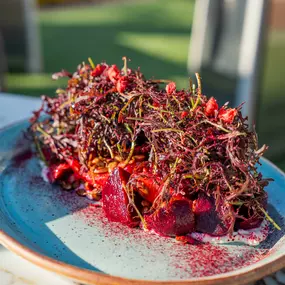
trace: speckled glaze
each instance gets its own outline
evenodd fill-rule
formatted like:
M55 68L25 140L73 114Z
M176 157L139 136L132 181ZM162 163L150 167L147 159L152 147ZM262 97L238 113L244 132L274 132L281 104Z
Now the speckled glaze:
M41 170L38 160L32 153L30 148L33 143L26 139L23 132L29 124L25 122L10 127L0 131L0 242L5 246L33 262L41 266L86 283L95 284L146 284L146 282L157 284L163 283L174 284L178 283L193 284L243 284L260 278L285 266L285 175L268 161L263 159L261 169L265 177L272 177L275 181L270 184L267 189L269 196L269 213L281 227L281 232L273 229L266 241L256 248L240 244L222 245L186 245L178 243L173 239L160 237L148 234L139 229L132 229L116 223L109 223L104 216L101 209L87 199L78 197L75 193L63 191L57 186L46 183L41 176Z

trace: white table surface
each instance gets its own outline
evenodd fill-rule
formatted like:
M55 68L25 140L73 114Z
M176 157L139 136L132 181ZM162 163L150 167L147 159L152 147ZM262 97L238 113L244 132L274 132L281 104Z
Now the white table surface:
M9 251L0 245L0 285L22 285L26 284L41 285L74 285L75 283L66 279L56 274L43 269L29 262ZM0 128L4 127L4 126L27 118L31 116L33 111L40 107L40 99L36 98L0 93Z
M4 248L0 244L0 285L22 285L26 284L43 285L75 285L76 283L69 280L54 273L45 270L39 267L34 265ZM32 112L40 107L40 99L36 98L0 93L0 128L6 125L22 120L31 116ZM277 285L280 284L285 284L285 271L278 271L274 277L267 277L255 284Z

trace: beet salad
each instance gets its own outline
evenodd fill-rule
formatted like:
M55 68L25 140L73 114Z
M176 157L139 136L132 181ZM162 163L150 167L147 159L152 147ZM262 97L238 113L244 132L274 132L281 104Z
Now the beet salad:
M267 194L264 189L271 179L265 179L257 169L259 159L267 149L265 145L259 148L255 131L250 129L241 112L242 105L231 109L227 103L220 107L214 97L206 97L203 93L200 76L196 74L195 85L190 79L190 88L186 90L178 90L174 81L146 79L140 71L128 68L125 56L122 70L105 62L95 65L91 59L87 63L81 63L73 74L64 70L53 75L53 79L68 77L67 88L57 90L55 99L43 95L41 107L30 120L31 124L30 129L38 155L44 164L43 171L50 182L60 184L65 190L73 190L79 195L99 202L110 222L118 222L130 227L140 227L146 231L164 236L176 237L179 241L188 242L222 240L225 236L229 241L238 235L253 234L256 229L261 229L264 240L268 232L268 220L278 227L267 213Z

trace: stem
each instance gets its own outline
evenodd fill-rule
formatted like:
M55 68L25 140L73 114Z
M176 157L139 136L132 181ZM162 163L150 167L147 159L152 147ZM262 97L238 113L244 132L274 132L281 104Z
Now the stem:
M139 98L139 117L142 117L143 107L142 109L143 103L143 96L142 94Z
M37 127L37 131L38 131L44 135L44 136L48 137L52 136L46 132L41 128L38 126Z
M47 161L43 153L37 138L38 137L34 136L34 139L36 147L41 159L45 164L46 165L48 165Z
M202 121L196 125L204 123L206 123L210 124L228 133L232 132L231 131L226 129L219 125L212 122L208 120L204 120Z
M158 203L160 203L163 198L164 194L165 194L169 184L171 180L171 179L175 173L178 163L180 163L181 159L177 157L173 165L170 170L170 172L166 178L165 180L161 191L152 204L155 205Z
M193 107L192 106L192 111L194 111L198 105L200 100L200 97L198 96Z
M157 152L154 145L152 145L152 147L154 154L154 168L153 166L154 170L154 174L156 172L157 168L158 161Z
M202 87L200 75L197 73L195 73L196 79L197 79L198 87L198 95L194 105L192 108L192 111L195 110L198 105L200 101L200 99L202 92Z
M123 71L125 76L127 76L127 57L123 56L125 57L122 57L123 62L124 60L124 64Z
M158 113L158 114L161 118L165 124L167 124L167 120L165 119L161 113Z
M229 202L230 206L231 205L241 206L245 203L240 201L235 201L233 202Z
M173 95L172 96L172 97L179 107L181 110L181 105L177 98Z
M183 179L192 179L193 177L193 175L191 174L184 174L183 177Z
M122 151L121 147L119 143L117 143L117 148L120 155L122 158Z
M127 123L124 123L125 126L127 130L130 134L133 134L133 132L130 127Z
M145 119L138 117L139 118L135 117L127 117L126 120L140 121L144 122L145 120Z
M280 226L272 219L269 215L262 207L258 206L258 207L263 213L268 221L272 223L274 227L278 230L281 230Z
M65 93L67 92L63 89L59 88L56 90L56 94Z
M194 83L192 86L192 94L194 95L196 91L196 85Z
M201 78L199 74L200 73L195 73L196 79L197 79L198 87L198 96L200 99L202 92L202 87Z
M160 80L150 80L150 82L157 83L169 83L173 81L170 80L162 79Z
M69 100L63 103L59 106L59 109L63 109L64 108L72 103L72 100Z
M134 152L135 147L135 143L133 140L131 144L131 149L127 158L123 164L122 167L123 168L128 164L131 159Z
M176 170L176 168L178 164L179 162L180 164L181 159L177 157L171 170L171 174L174 174Z
M163 132L172 132L185 133L181 130L172 128L163 128L161 129L156 129L151 131L152 133Z
M104 137L103 141L109 152L112 159L114 158L114 156L113 152L111 148L105 139Z
M192 93L192 88L193 84L192 80L189 76L189 88Z
M123 117L123 113L130 104L134 99L134 97L132 97L132 98L127 101L127 102L120 111L118 115L118 122L120 123L122 121Z
M92 68L94 69L95 67L94 63L90 57L88 57L88 60Z
M109 119L105 116L101 114L101 118L102 117L110 124L111 123L110 119Z
M143 225L144 230L146 228L146 224L145 220L142 215L139 211L134 202L132 198L130 197L127 185L124 187L122 188L124 189L129 201L129 202L133 207L137 213Z
M173 112L168 111L164 110L160 110L161 109L160 108L153 106L149 104L148 103L148 107L149 107L155 110L159 110L161 111L159 112L168 113L172 115L173 115Z

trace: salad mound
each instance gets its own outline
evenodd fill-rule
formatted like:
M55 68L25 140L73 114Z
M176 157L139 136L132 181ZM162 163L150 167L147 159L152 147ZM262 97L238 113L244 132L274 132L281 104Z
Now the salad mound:
M74 189L78 194L100 202L106 215L110 221L119 222L131 227L140 226L147 230L166 236L184 236L193 232L199 232L217 236L231 234L236 230L257 228L268 215L266 211L267 203L267 195L264 189L270 179L264 179L256 167L267 146L258 147L257 136L254 130L250 130L241 112L242 105L232 109L226 104L220 107L214 97L208 98L203 94L200 76L196 73L197 85L190 83L190 89L177 90L175 83L170 81L145 79L139 69L133 70L127 67L127 59L123 57L124 65L122 69L104 62L96 65L89 58L89 63L81 63L73 74L64 70L53 75L53 79L68 77L67 89L58 89L55 99L43 95L41 107L30 120L31 124L30 129L34 139L38 154L47 166L47 176L51 182L61 184L64 189L70 190Z

